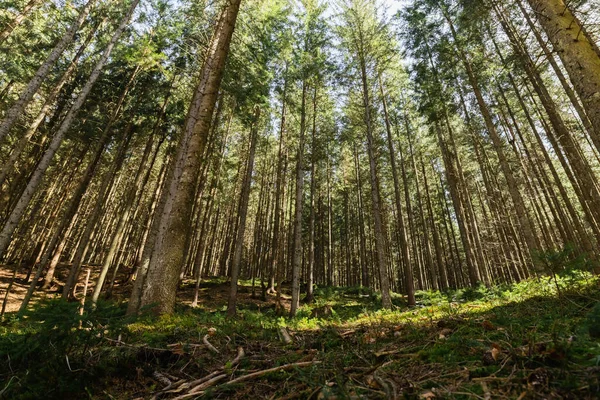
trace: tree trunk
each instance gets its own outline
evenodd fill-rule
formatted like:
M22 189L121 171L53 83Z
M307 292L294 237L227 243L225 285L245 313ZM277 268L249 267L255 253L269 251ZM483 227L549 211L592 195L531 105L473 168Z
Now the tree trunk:
M369 160L369 164L371 189L371 200L372 212L374 220L376 255L380 278L380 288L382 296L382 304L383 308L391 309L392 305L390 294L390 285L386 263L385 244L385 239L380 202L380 197L378 184L376 163L375 156L375 146L373 136L373 132L371 114L371 107L368 88L366 64L363 54L358 54L359 58L361 74L364 115L364 120L366 125L367 145L367 151Z
M148 271L141 306L153 305L153 312L161 314L170 314L174 308L179 275L185 256L185 246L189 229L189 217L194 201L193 197L197 180L201 153L208 134L226 60L241 0L233 0L228 3L220 17L203 66L201 71L199 84L194 94L176 156L174 174L169 183L166 203L162 215Z
M581 100L587 115L594 128L592 139L596 147L600 152L600 55L594 42L563 0L528 0L539 22L559 56L567 72L573 85Z
M49 72L63 52L71 42L89 14L96 0L89 0L81 9L76 19L67 30L44 62L38 69L21 94L17 101L6 113L4 118L0 124L0 141L7 135L14 124L24 111L27 106L33 98L46 78Z
M401 197L396 160L388 111L387 104L381 79L379 76L379 84L381 97L383 106L388 148L390 155L390 161L394 186L394 196L397 213L398 236L400 248L404 265L404 287L406 291L408 306L415 306L416 304L414 289L413 271L410 257L409 248L407 241Z
M40 183L41 183L46 171L49 166L54 155L60 146L63 138L69 129L77 113L83 104L99 76L111 53L117 41L127 25L139 1L140 0L134 0L119 26L113 34L101 57L97 62L90 76L78 95L54 136L48 148L33 173L25 190L19 199L0 233L0 258L3 256L9 244L13 233L21 217ZM2 136L2 132L0 128L0 139ZM90 0L89 5L95 0Z
M241 258L243 249L249 198L251 186L257 138L260 113L258 106L255 110L254 119L250 134L250 142L249 153L238 206L239 224L236 237L233 258L231 268L231 284L227 312L228 316L232 317L236 314L237 292L237 284L239 279Z
M311 171L310 194L310 208L309 227L310 231L309 236L309 262L307 278L307 291L305 300L308 304L314 300L313 290L315 259L315 209L316 175L316 168L317 158L316 154L317 150L316 131L317 107L317 98L318 88L315 84L313 99L313 123L311 137Z
M303 247L302 240L302 222L303 200L304 172L304 165L303 161L304 153L304 145L306 125L306 107L307 85L305 77L302 84L302 91L300 125L296 164L296 177L295 204L294 208L295 212L294 221L292 259L292 296L290 312L290 317L295 316L299 306L300 290L300 272L301 268Z

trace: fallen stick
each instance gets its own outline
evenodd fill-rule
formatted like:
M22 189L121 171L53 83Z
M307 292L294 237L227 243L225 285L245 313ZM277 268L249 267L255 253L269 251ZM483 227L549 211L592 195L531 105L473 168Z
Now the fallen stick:
M193 388L187 393L176 397L171 400L182 400L186 399L190 397L199 396L202 394L201 391L208 388L208 387L212 386L219 381L227 377L226 373L216 376L210 380L203 383Z
M296 367L304 367L319 364L322 362L318 361L309 361L307 362L302 362L287 364L280 366L260 371L239 377L223 384L226 385L233 384L248 380L265 375L272 372L276 372L289 369Z
M163 374L157 371L154 371L152 375L153 378L165 386L166 387L162 390L166 390L171 387L172 387L172 381Z
M240 377L224 383L222 385L226 385L233 384L259 377L267 374L273 372L290 369L296 367L302 367L319 364L321 361L311 361L307 362L301 362L284 365L260 371L246 375ZM223 374L215 377L193 388L186 394L174 398L171 400L183 400L195 396L199 396L203 394L201 391L213 385L220 380L227 376Z
M211 344L208 340L209 334L206 334L203 338L203 342L207 347L209 350L217 354L220 354L219 350Z
M280 329L280 333L282 337L282 339L285 344L289 344L292 343L292 339L290 335L285 327L281 327Z
M238 346L238 352L236 357L231 361L231 365L232 367L238 364L240 361L245 355L244 349L240 346L239 348Z
M222 373L226 369L226 364L224 366L204 377L189 382L181 381L156 393L152 398L153 400L158 398L161 394L175 393L179 393L185 390L190 389L187 393L174 398L181 400L198 394L198 392L211 386L228 375ZM231 368L237 365L245 355L244 349L240 346L237 350L237 356L229 363Z

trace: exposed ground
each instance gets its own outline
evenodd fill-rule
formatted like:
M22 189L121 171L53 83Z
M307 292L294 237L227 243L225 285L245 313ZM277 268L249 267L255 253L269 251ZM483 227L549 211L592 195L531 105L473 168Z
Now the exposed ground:
M203 281L199 308L190 308L194 283L184 282L176 314L156 319L147 315L135 321L124 318L124 288L117 288L115 298L100 303L96 311L79 317L76 303L40 300L27 316L19 321L10 313L0 330L0 397L15 399L37 398L148 399L200 398L237 399L379 399L392 398L439 399L443 398L486 399L595 399L600 397L600 340L592 336L600 332L600 280L575 272L558 280L562 293L557 294L555 282L545 278L504 287L469 289L447 293L419 292L417 308L405 309L401 296L395 296L396 311L379 311L379 297L362 288L317 288L317 303L303 306L295 319L276 316L274 297L252 299L250 286L242 287L238 318L226 318L227 284L220 278Z

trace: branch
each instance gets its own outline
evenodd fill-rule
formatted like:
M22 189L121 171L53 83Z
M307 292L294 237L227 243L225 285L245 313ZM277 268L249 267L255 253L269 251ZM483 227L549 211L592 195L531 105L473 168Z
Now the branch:
M280 366L260 371L246 375L240 377L227 382L223 385L233 384L248 380L265 375L272 372L276 372L284 370L291 369L295 367L303 367L320 364L320 361L310 361L306 362L302 362L287 364Z
M217 354L219 354L220 353L218 349L211 344L208 340L209 334L206 334L203 338L203 342L207 347L209 350Z

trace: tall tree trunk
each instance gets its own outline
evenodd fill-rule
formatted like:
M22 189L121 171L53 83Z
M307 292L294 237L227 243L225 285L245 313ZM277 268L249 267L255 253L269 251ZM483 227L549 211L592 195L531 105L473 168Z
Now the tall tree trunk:
M231 284L227 312L230 317L236 315L237 291L237 284L239 279L241 258L243 249L249 200L254 162L260 113L258 106L255 111L254 119L250 134L250 142L249 153L242 185L238 208L239 224L236 237L233 258L231 268Z
M225 64L239 9L241 0L231 0L225 7L218 22L200 74L199 84L194 94L176 156L174 174L168 185L167 201L163 210L145 284L141 306L154 305L153 311L160 314L171 313L174 308L179 275L185 258L186 251L185 246L189 229L189 217L194 203L193 198L198 176L199 165L204 143L208 134Z
M360 172L360 166L358 150L355 143L353 147L355 173L356 179L357 198L359 241L359 254L361 277L361 285L365 287L369 287L369 276L367 264L365 223L364 212L364 207L362 191L362 180Z
M60 146L65 135L69 129L77 113L83 104L99 76L111 53L119 38L126 27L140 0L134 0L126 14L121 21L119 26L113 34L101 57L97 62L91 74L86 83L77 96L73 104L64 118L58 130L54 135L52 140L48 148L34 171L24 192L23 192L0 233L0 258L3 256L9 244L13 233L21 217L39 185L42 181L46 171L50 165L52 158ZM2 131L0 129L0 139L2 135ZM95 0L90 0L91 3Z
M317 100L318 86L315 84L313 98L313 123L311 135L311 170L310 193L310 208L309 227L310 231L309 236L309 262L307 278L307 291L305 299L306 303L314 301L313 289L315 260L315 209L316 175L316 168L317 158L316 154L317 150L316 131L317 109Z
M403 208L401 202L401 195L398 176L398 170L396 164L396 156L393 143L391 127L388 112L387 102L384 91L383 84L379 75L379 84L381 97L383 105L384 117L387 136L387 142L390 155L390 163L394 186L394 196L397 213L397 225L400 248L404 265L404 287L406 291L408 305L412 306L416 305L414 290L414 286L413 273L408 243L407 244L406 231L404 221Z
M390 293L390 285L386 261L385 246L385 237L381 212L380 201L375 154L375 145L373 135L371 112L371 106L368 87L368 80L366 66L366 61L363 54L358 54L361 74L364 117L366 127L367 145L366 143L369 161L369 165L371 189L371 203L374 222L375 240L377 264L380 278L380 288L382 296L382 304L383 308L391 309L392 305Z
M600 55L594 42L563 0L528 0L539 22L559 56L567 72L574 87L580 98L595 132L591 137L596 147L600 152Z
M302 259L303 248L302 239L302 225L304 173L304 164L303 160L304 154L304 146L306 126L306 109L307 83L305 77L302 83L302 94L300 114L300 127L296 163L296 176L295 205L292 257L292 296L290 312L291 317L295 316L299 306L300 290L300 274Z
M269 287L267 291L270 294L274 293L276 276L278 276L277 269L279 268L278 259L278 252L280 248L279 237L282 212L282 195L284 183L282 178L284 174L283 166L284 160L284 156L283 152L285 127L286 122L287 82L287 65L284 74L284 87L282 97L281 121L280 122L278 151L275 184L274 189L275 193L274 200L274 211L273 234L271 244L271 248L269 266L270 266L269 277Z
M63 52L71 43L90 12L96 0L89 0L81 9L76 19L66 31L59 42L55 46L44 62L38 69L21 94L17 101L6 113L4 118L0 124L0 141L7 135L14 124L24 111L35 95L46 78L49 72Z

